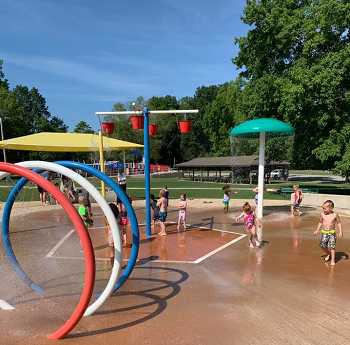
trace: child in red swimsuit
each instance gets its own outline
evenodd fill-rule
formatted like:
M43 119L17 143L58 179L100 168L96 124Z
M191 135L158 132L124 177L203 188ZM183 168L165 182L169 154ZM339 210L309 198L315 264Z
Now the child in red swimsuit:
M236 218L236 222L243 218L245 225L246 230L248 233L249 246L252 248L254 247L253 242L254 239L255 241L255 246L259 248L260 244L257 237L256 228L261 226L255 214L251 209L250 203L246 202L243 206L243 212Z
M119 204L118 206L119 210L119 215L121 219L122 225L122 235L123 247L127 247L128 246L127 239L127 232L128 220L128 216L126 208L124 204L120 203ZM131 205L132 203L132 199L130 195L127 196L130 202Z
M303 198L303 194L301 190L299 189L299 185L294 185L293 188L295 192L294 194L294 198L291 207L291 213L290 217L294 217L295 210L296 211L297 211L299 216L303 215L302 214L302 212L298 209Z

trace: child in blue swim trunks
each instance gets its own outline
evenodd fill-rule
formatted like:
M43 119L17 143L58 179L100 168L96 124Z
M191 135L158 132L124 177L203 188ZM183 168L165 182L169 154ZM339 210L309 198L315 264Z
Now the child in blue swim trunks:
M156 206L159 207L159 218L161 230L158 234L158 235L163 236L167 235L165 223L167 215L167 204L166 193L164 189L162 189L161 191L160 189L159 195L160 199L158 201Z

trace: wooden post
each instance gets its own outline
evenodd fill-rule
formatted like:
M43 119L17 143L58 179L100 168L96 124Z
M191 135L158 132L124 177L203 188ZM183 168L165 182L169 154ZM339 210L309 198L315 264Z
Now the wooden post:
M249 174L249 182L251 186L252 184L252 170L250 167Z
M203 168L201 168L201 182L203 182Z

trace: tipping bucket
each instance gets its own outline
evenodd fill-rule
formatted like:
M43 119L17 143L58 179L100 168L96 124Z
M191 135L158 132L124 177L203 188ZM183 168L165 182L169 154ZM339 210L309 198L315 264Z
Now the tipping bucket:
M151 136L155 136L157 133L158 129L158 125L154 124L149 124L149 135Z
M115 123L113 122L103 122L101 123L103 132L105 135L109 135L113 134L115 127Z
M142 115L136 115L138 116L133 116L130 118L132 125L133 129L138 130L140 130L144 128L144 120Z
M181 133L189 133L191 132L192 120L182 120L184 121L179 121L180 129Z

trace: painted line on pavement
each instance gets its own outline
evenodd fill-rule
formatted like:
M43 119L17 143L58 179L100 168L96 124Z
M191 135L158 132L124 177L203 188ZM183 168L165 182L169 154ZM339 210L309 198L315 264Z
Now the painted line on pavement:
M4 300L1 300L0 298L0 309L5 310L14 310L15 308L9 304Z
M246 237L248 235L244 234L237 238L216 249L200 258L194 261L195 264L197 264L203 261L213 255L231 245Z
M75 229L72 230L61 239L56 245L46 256L46 258L49 258L53 256L54 254L59 248L66 240L70 235L71 237L71 234L75 232Z

